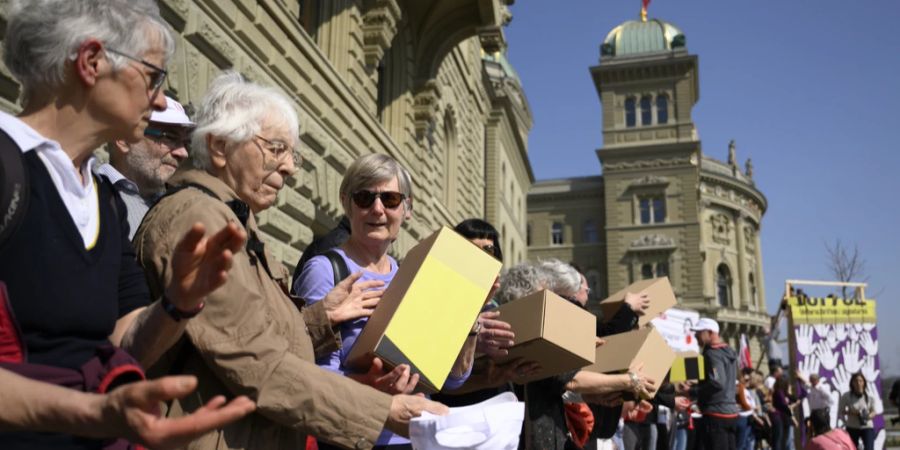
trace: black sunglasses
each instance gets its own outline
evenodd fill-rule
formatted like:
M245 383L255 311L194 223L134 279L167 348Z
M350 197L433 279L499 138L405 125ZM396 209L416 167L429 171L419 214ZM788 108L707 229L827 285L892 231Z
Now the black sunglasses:
M351 198L356 205L360 208L368 208L372 206L376 198L380 198L383 205L387 208L392 209L396 208L405 200L406 196L399 192L388 191L380 192L374 192L366 190L361 190L351 194Z

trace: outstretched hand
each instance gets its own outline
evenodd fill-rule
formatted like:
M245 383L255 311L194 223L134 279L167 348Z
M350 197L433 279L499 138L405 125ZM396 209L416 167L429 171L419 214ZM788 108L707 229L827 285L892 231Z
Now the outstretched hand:
M379 289L385 283L379 280L358 281L364 272L357 272L349 276L337 284L323 299L323 304L330 321L333 325L363 317L371 316L384 291Z
M406 364L400 364L389 371L385 370L383 361L379 358L375 356L367 373L363 374L349 374L350 377L359 382L373 387L383 392L395 395L398 394L411 394L414 390L419 380L420 376L411 372L410 366Z
M195 310L207 296L225 283L228 271L231 267L234 253L238 252L245 243L247 236L245 232L234 223L229 223L210 238L205 237L206 229L202 223L196 222L178 243L172 255L172 280L166 291L167 298L179 309L183 311Z
M159 416L159 403L177 398L183 397L193 391L197 385L197 379L192 376L170 376L151 381L145 381L128 384L114 390L108 395L94 396L91 407L100 413L100 420L104 427L111 427L105 432L97 431L105 436L122 436L132 442L141 444L154 449L165 449L181 447L196 438L214 429L220 428L254 411L256 407L251 400L243 396L237 398L226 404L225 397L217 396L188 416L171 419Z
M625 303L627 303L634 313L639 316L643 316L646 312L650 305L650 299L647 293L642 293L638 294L627 292L625 298Z

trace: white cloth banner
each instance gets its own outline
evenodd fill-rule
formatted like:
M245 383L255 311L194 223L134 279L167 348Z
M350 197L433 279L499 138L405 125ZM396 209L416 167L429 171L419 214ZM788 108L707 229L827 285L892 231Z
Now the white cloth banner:
M526 407L523 402L519 402L513 393L507 392L480 403L465 407L451 408L447 416L439 416L424 412L420 417L412 419L410 423L410 438L413 448L417 450L447 450L451 449L494 450L514 450L518 448L519 437Z
M655 318L651 322L656 329L664 338L672 349L677 352L699 352L699 347L693 332L689 329L696 324L700 317L698 312L673 308L671 308L659 317Z

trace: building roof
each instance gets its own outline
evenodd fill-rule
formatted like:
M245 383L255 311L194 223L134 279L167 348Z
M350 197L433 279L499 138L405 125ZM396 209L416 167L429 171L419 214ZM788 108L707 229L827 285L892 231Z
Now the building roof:
M682 31L673 24L657 19L651 19L646 21L636 20L626 21L611 30L601 45L601 56L614 57L649 54L654 53L669 52L676 48L685 47L685 37Z

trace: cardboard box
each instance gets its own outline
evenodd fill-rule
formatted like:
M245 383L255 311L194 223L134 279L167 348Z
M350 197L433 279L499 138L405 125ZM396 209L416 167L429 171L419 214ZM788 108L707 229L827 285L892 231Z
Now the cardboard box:
M619 291L599 303L602 314L602 321L605 323L612 319L619 309L625 305L625 297L628 292L637 294L646 293L650 299L650 304L644 315L639 317L639 327L643 327L652 320L670 308L674 306L677 302L668 277L663 277L638 281Z
M595 357L596 363L584 369L595 372L611 374L616 373L625 373L636 363L643 363L642 371L644 375L654 380L657 386L661 385L666 375L669 371L675 359L676 355L659 332L654 327L643 327L629 332L612 335L602 338L607 342L603 345L596 348Z
M531 376L516 379L517 384L541 379L584 367L594 362L596 323L596 316L572 303L547 290L542 290L535 293L502 305L497 309L500 313L499 319L509 323L516 336L514 346L510 348L507 356L495 359L499 365L516 358L537 362L541 365L541 370Z
M676 383L690 381L699 381L705 379L705 362L703 356L695 352L678 352L672 365L670 373L670 383Z
M420 374L419 386L425 391L436 392L442 387L476 319L503 264L449 228L443 227L410 250L345 360L345 365L358 370L367 370L373 356L379 356L389 368L402 364L409 364L413 372Z

